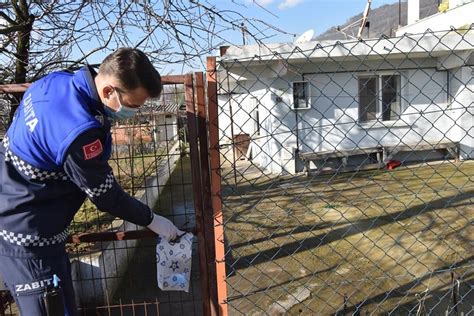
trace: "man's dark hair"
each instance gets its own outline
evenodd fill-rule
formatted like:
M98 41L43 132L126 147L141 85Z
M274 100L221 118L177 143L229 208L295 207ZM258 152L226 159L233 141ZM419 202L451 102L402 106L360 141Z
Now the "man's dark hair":
M148 58L143 52L137 49L129 48L120 48L113 53L107 56L100 65L99 72L104 74L113 76L119 80L122 84L124 89L129 90L133 90L139 87L143 88L149 93L150 97L158 97L162 90L161 77Z

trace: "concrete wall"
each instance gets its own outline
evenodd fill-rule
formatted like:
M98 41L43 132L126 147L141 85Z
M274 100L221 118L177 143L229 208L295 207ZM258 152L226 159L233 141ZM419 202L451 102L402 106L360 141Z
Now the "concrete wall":
M136 248L137 240L124 240L126 241L99 242L90 253L77 257L71 258L71 264L73 281L76 293L76 303L80 306L99 306L104 305L107 300L112 298L131 259ZM176 143L170 150L169 160L167 160L158 168L158 176L147 180L145 184L145 189L140 191L134 196L153 209L163 188L175 167L180 155L174 153L179 150L179 143ZM141 229L137 225L121 220L116 220L113 224L113 230L118 230L120 231Z

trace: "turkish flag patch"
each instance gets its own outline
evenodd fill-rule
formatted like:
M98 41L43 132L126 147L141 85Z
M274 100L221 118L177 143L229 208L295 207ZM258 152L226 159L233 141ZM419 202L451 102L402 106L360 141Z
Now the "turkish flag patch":
M88 160L96 157L102 153L103 152L103 148L101 143L99 139L98 139L93 142L87 145L83 146L83 151L85 160Z

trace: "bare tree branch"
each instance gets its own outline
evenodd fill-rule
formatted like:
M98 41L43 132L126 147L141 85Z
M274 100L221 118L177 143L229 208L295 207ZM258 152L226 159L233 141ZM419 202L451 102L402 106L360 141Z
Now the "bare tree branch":
M11 0L1 7L0 16L5 27L0 27L0 57L4 65L0 66L0 78L12 78L8 82L15 82L23 77L30 82L53 70L63 68L73 68L86 61L98 63L107 54L121 46L127 46L139 48L149 55L152 61L158 65L180 65L184 67L202 67L203 58L219 47L229 42L229 34L234 33L238 39L242 38L242 29L245 28L245 34L253 42L260 43L282 31L258 19L253 19L241 11L247 7L236 1L228 2L223 9L205 0L177 0L111 1L105 0L83 1L67 1L53 0L47 1ZM18 74L22 71L26 76Z

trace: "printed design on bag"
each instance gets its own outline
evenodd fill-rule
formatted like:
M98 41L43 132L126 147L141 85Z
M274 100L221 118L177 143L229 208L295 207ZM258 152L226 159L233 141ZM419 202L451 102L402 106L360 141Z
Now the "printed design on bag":
M84 146L83 145L83 149L84 159L87 160L94 158L98 156L103 152L103 148L101 143L99 139L98 139L93 142Z
M193 236L190 232L181 237L179 241L171 243L164 239L159 238L156 248L157 270L157 278L160 289L169 291L178 290L188 292L189 290L191 269L192 257L192 246Z
M15 292L18 294L25 293L43 288L52 285L52 278L48 278L46 279L37 281L24 284L16 284L15 287Z
M172 263L170 267L169 268L173 270L174 273L175 271L175 270L179 269L178 262L179 261L172 261Z

